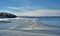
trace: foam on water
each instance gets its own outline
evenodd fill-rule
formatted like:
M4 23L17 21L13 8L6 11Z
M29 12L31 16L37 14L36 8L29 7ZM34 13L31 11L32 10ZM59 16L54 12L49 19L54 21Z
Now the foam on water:
M10 21L10 23L7 22L7 23L5 23L3 22L3 23L0 23L0 36L59 36L60 35L60 29L59 26L55 25L52 24L50 25L50 22L54 20L47 20L47 19L42 20L41 18L38 19L38 18L6 18L6 19L1 19L1 20L7 20ZM55 19L55 22L52 23L55 23L56 21L60 21ZM46 20L49 21L49 23L48 22L46 22ZM48 23L49 25L45 24ZM44 22L43 21L44 21ZM44 22L45 22L45 23ZM58 23L58 22L57 22ZM60 23L60 22L59 23ZM44 24L43 23L44 23ZM50 26L49 25L50 25ZM51 34L52 33L52 34Z

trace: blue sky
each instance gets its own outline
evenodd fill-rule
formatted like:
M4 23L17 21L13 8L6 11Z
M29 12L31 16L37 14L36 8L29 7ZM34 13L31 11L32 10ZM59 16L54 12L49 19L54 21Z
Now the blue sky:
M60 10L60 0L0 0L0 11L7 12L25 12L29 11L42 10Z

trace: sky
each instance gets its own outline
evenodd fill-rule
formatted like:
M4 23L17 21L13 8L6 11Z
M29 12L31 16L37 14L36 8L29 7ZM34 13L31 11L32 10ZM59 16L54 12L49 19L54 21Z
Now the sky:
M0 0L0 12L6 12L15 13L17 15L32 15L30 16L36 15L34 16L38 15L37 16L43 15L47 15L45 14L50 15L58 15L59 17L60 13L60 0Z

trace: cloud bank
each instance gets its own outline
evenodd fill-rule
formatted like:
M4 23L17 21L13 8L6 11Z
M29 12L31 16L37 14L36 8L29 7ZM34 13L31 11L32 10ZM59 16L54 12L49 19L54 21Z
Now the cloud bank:
M60 16L60 10L34 10L36 11L32 11L24 12L16 13L17 16Z

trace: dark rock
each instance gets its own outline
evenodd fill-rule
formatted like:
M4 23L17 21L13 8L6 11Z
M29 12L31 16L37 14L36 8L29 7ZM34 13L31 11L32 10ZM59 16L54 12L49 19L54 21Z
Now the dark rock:
M15 15L10 13L0 12L0 18L14 18L18 16Z

